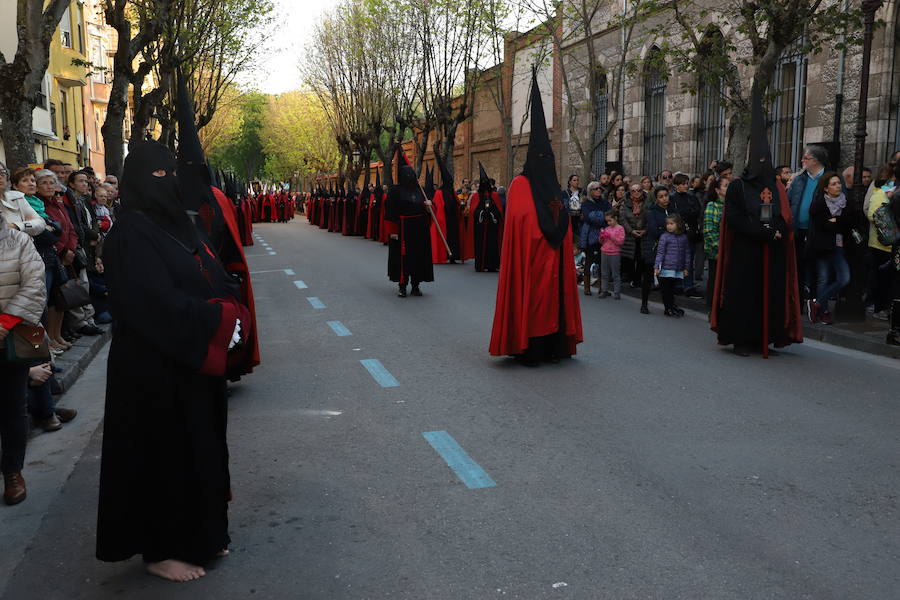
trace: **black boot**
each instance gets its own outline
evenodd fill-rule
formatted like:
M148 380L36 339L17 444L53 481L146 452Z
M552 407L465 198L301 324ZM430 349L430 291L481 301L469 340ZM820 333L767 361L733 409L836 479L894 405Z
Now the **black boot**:
M419 297L423 295L417 283L412 284L411 295L415 296Z
M892 301L889 321L890 329L886 337L886 344L900 346L900 300L896 299Z
M407 289L405 284L400 284L399 287L398 297L404 298L407 297Z

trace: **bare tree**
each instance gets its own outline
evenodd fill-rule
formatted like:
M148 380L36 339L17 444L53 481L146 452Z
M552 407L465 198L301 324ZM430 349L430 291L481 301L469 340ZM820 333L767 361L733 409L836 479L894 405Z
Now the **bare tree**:
M838 49L861 43L861 12L857 6L845 9L843 0L742 0L730 3L712 3L695 0L672 0L668 3L671 28L679 35L662 43L663 57L670 62L674 70L695 74L697 83L718 91L720 103L724 106L728 125L726 156L738 166L745 162L750 134L750 87L742 82L747 79L757 80L763 90L770 87L779 61L787 48L793 48L799 53L819 53L826 45ZM731 23L739 35L723 36L716 34L717 23ZM695 85L685 90L693 93L699 86Z
M10 61L0 52L0 108L0 132L9 168L25 166L35 161L32 114L41 93L41 84L49 63L49 49L52 38L65 11L69 4L68 0L17 0L16 29L18 36L15 54Z
M609 2L602 0L568 0L564 2L554 2L546 0L522 0L542 20L544 28L551 40L562 80L567 133L579 159L581 180L586 182L590 177L594 154L619 126L619 106L625 77L633 63L629 53L634 37L636 26L643 21L655 5L655 0L633 0L625 12L616 13ZM602 55L598 46L598 34L611 28L620 28L622 33L620 46L610 55ZM604 93L607 99L608 115L605 131L598 131L598 107L600 98Z
M414 16L417 33L421 44L423 76L417 101L421 109L421 119L416 125L417 143L422 145L417 153L416 171L420 173L425 148L432 128L437 132L432 151L440 156L449 170L453 171L453 157L458 127L473 115L475 94L480 66L477 44L483 38L484 24L482 7L476 2L460 2L456 0L411 0L409 10Z

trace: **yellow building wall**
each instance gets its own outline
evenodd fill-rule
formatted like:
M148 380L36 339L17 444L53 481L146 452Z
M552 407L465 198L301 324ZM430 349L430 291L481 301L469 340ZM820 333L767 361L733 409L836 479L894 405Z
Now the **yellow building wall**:
M71 64L73 59L87 60L88 44L87 34L82 5L76 0L72 0L67 13L54 35L50 48L48 73L50 77L50 101L55 110L52 116L57 140L48 141L48 158L54 158L68 162L77 167L85 167L85 158L82 154L82 146L85 141L85 122L84 113L85 99L86 67ZM64 46L64 31L70 32L65 37L69 47Z

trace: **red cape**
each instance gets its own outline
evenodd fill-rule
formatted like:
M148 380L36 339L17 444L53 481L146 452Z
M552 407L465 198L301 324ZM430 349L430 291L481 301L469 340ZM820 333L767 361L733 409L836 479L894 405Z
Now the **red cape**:
M250 322L244 333L245 343L245 349L238 358L237 371L243 374L250 374L254 367L260 364L255 305L249 270L240 239L234 206L219 188L212 187L213 194L220 207L230 235L239 253L239 262L224 265L227 272L238 274L241 278L241 288L243 303L250 315Z
M430 230L431 236L432 264L444 264L449 262L448 254L445 246L435 224L433 219ZM446 237L447 232L445 206L443 195L443 190L439 189L435 192L433 200L433 209L437 222Z
M463 261L475 258L474 229L474 212L477 201L477 193L471 193L466 201L466 207L459 206L459 223L460 249L462 256L457 258Z
M522 354L528 348L529 338L548 335L559 331L560 273L559 263L561 250L563 263L562 270L563 305L565 318L564 329L570 354L576 354L576 344L583 342L583 337L571 227L567 231L559 250L555 250L549 245L539 227L529 180L520 175L513 180L509 189L505 214L505 228L493 326L489 350L492 355L501 356ZM564 209L559 218L568 218Z

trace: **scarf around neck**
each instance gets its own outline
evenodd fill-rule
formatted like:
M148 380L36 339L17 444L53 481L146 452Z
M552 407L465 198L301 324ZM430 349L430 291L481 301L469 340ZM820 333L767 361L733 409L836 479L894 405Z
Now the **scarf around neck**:
M835 217L841 214L847 203L845 194L843 192L836 197L832 197L825 193L824 198L826 204L832 216Z

